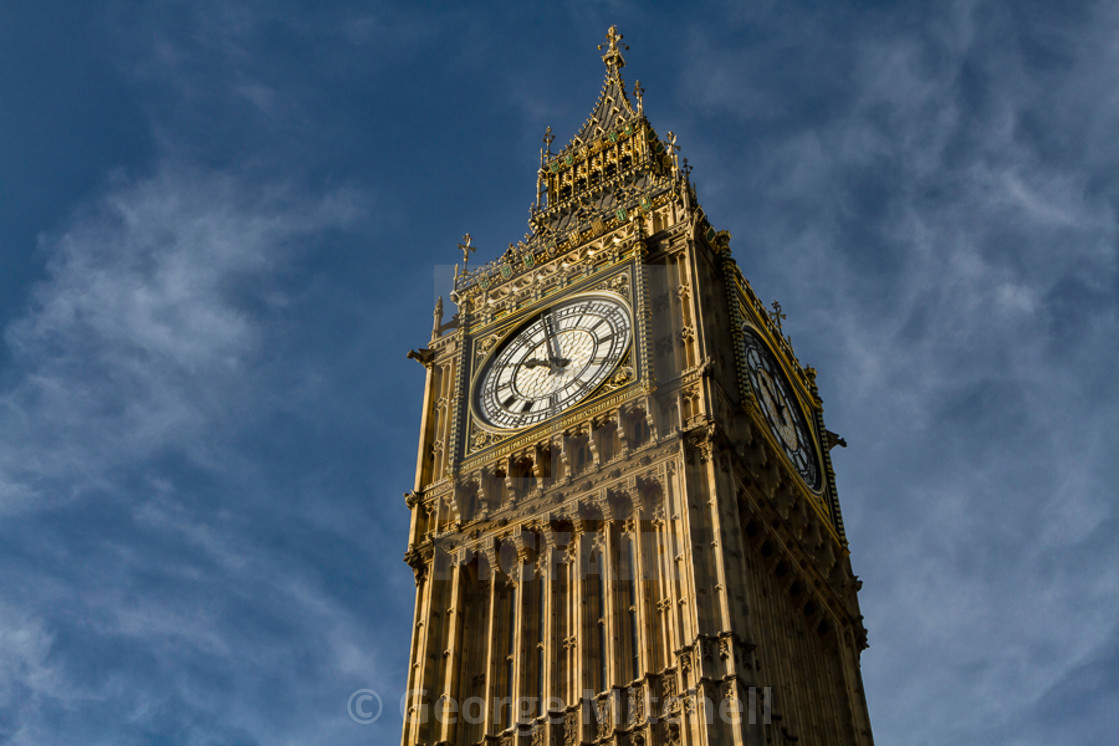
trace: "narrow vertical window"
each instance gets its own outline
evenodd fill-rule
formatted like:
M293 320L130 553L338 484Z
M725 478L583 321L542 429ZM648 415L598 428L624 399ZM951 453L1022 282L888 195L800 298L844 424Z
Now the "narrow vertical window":
M630 681L636 679L640 671L640 645L637 614L637 571L635 542L633 536L626 537L627 551L626 582L628 593L628 602L629 636L631 652L630 671Z
M515 710L514 672L516 647L516 623L517 585L510 584L508 596L509 600L508 613L508 631L507 635L508 645L506 664L507 695L509 710L508 726L513 724L513 714Z
M567 703L567 678L569 651L566 641L569 631L568 617L571 605L568 591L569 581L570 563L564 560L559 568L557 576L558 585L555 597L555 602L559 611L556 617L558 627L555 639L559 646L558 654L555 658L557 665L557 670L554 679L558 688L557 695Z
M547 590L544 569L542 565L538 571L538 580L537 585L538 591L537 626L537 650L536 663L537 685L534 694L538 703L536 710L538 715L544 713L544 683L545 661L545 634L547 615Z
M607 678L608 662L606 658L606 612L605 585L603 576L604 566L604 555L599 551L593 583L594 587L594 613L597 629L597 648L595 652L599 664L596 691L603 691L607 685ZM592 554L592 558L596 555Z

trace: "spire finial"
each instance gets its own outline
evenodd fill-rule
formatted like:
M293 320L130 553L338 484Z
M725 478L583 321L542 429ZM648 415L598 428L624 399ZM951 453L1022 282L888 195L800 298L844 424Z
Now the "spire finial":
M678 151L681 149L677 143L677 137L673 131L666 132L667 150L673 162L674 170L679 171L679 164Z
M476 251L476 247L472 246L472 236L468 233L463 236L463 242L458 243L458 248L462 251L463 257L463 265L464 273L469 260L469 254Z
M628 45L618 43L623 39L623 35L618 32L614 24L608 30L606 37L608 44L608 48L602 58L607 67L615 70L620 70L626 64L619 48L629 51ZM599 43L598 48L601 52L605 46Z
M770 306L774 309L769 314L779 331L782 329L782 321L788 316L782 312L782 307L778 301L774 300Z
M443 324L443 318L444 310L443 297L439 295L433 313L434 321L432 333L432 339L440 336Z

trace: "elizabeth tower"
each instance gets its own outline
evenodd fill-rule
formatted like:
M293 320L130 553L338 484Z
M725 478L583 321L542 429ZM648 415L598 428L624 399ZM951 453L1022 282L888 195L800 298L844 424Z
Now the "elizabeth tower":
M410 354L427 368L415 486L406 496L412 517L406 560L414 570L417 590L402 744L529 745L871 744L872 740L858 662L866 644L828 450L840 440L825 429L813 368L801 366L781 329L781 309L764 307L732 258L729 233L715 229L701 207L671 132L659 137L643 113L642 88L624 89L621 37L612 26L602 46L606 80L591 115L567 145L554 150L550 129L544 142L529 232L490 264L469 268L470 237L460 244L465 260L451 296L459 311L445 323L440 300L429 345Z

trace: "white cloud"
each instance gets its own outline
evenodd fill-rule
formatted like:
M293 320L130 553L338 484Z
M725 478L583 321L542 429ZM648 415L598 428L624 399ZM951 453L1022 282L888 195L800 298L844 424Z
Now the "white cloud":
M295 243L315 231L350 223L357 208L345 193L314 199L289 186L256 186L230 175L211 174L169 165L150 178L116 182L106 196L80 210L64 229L41 240L40 251L47 259L48 278L35 289L28 311L4 331L19 370L0 401L0 509L8 511L98 485L111 470L169 451L201 463L222 459L222 435L253 408L254 369L263 359L271 322L282 309L285 297L278 281Z
M265 640L248 640L236 620L245 606L304 630L301 645L328 651L317 670L351 671L372 661L347 649L364 636L343 602L324 591L314 573L276 553L254 532L248 504L261 498L242 493L246 506L205 508L200 495L185 495L175 484L185 474L207 474L218 481L229 502L243 474L254 470L230 444L259 417L275 408L277 392L269 351L283 327L291 267L318 233L350 226L359 215L359 196L342 190L317 197L290 185L263 185L237 176L166 164L153 177L116 179L101 197L87 202L60 230L41 239L39 249L48 269L24 313L4 330L14 358L0 396L0 512L10 535L3 583L22 610L0 609L0 710L20 714L2 734L16 744L49 743L57 715L89 720L83 731L115 734L111 719L128 711L134 729L167 717L168 707L189 718L192 707L227 718L215 728L251 727L258 717L255 704L222 702L199 686L208 676L284 679L299 651L288 650L282 630ZM169 457L188 467L169 467L160 460ZM75 641L92 642L89 650L75 648ZM113 650L126 655L127 662L113 660ZM116 521L101 537L102 523Z
M1094 18L1097 28L1069 36L1060 54L1072 60L1059 75L1037 75L1015 34L1022 30L985 4L960 4L913 29L880 39L873 24L846 42L857 61L851 98L812 128L774 134L749 165L759 197L754 207L749 193L730 218L750 227L748 241L734 244L740 261L775 280L799 354L819 369L829 424L846 436L852 447L835 455L855 567L867 580L861 598L873 646L864 656L871 714L881 741L950 742L998 723L1024 723L1056 683L1113 645L1119 605L1119 554L1098 547L1116 516L1113 495L1119 402L1104 373L1117 365L1119 232L1113 201L1118 148L1093 134L1118 115L1114 36L1119 30L1114 14ZM709 113L755 119L756 95L721 86ZM691 80L702 80L712 59L727 67L726 52L706 56L698 48ZM1058 329L1063 307L1090 301L1092 311ZM1063 147L1037 140L1036 132L1059 132ZM1092 153L1067 145L1082 137L1096 144ZM743 77L757 75L744 52ZM1101 296L1082 301L1079 288ZM748 170L732 160L732 175ZM764 297L775 289L755 284Z

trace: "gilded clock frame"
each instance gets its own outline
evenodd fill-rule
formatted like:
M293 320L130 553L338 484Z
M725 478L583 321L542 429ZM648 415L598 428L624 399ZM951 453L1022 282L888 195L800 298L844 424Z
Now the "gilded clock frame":
M464 342L468 373L463 393L465 421L459 448L460 469L470 469L475 464L509 453L539 440L543 433L562 432L578 422L614 407L625 400L650 393L654 389L649 341L650 312L645 289L647 269L638 255L615 263L591 269L587 274L542 297L530 299L514 311L490 322L470 329ZM476 409L475 394L482 374L492 355L516 334L535 316L554 305L581 297L596 295L606 297L621 304L629 315L632 329L630 344L610 375L583 399L555 416L542 422L515 429L496 428L485 421ZM616 381L618 373L629 371L625 381Z
M502 332L500 336L480 360L476 360L468 390L470 417L479 428L495 434L514 435L531 428L542 425L575 409L588 400L599 395L601 389L627 368L626 364L631 358L632 350L636 340L636 324L631 303L626 297L614 291L597 289L574 293L568 293L549 299L548 303L534 305L535 312L523 316L518 314L519 323ZM621 306L629 321L628 343L605 377L589 392L577 401L542 421L512 427L496 425L488 421L479 408L480 387L485 373L503 348L550 308L563 304L598 298L611 301Z
M754 423L793 478L792 484L821 519L834 539L842 546L847 545L836 495L834 474L824 435L821 403L814 389L814 371L801 365L779 326L737 270L728 277L732 314L735 318L732 329L737 375L743 408L747 410ZM750 328L769 350L786 379L800 409L810 433L817 466L820 475L818 488L813 488L806 482L777 439L763 413L751 383L744 349L746 328Z

